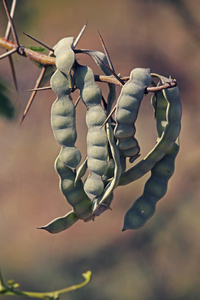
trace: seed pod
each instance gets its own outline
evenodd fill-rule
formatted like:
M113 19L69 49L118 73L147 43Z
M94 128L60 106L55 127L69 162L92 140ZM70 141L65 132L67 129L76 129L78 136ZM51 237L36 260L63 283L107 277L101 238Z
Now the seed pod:
M120 179L119 185L123 185L128 184L133 181L138 179L152 169L165 155L171 148L174 144L179 135L181 127L181 123L182 109L180 101L179 91L177 86L172 88L164 90L163 94L167 102L166 115L166 121L164 121L166 125L163 129L161 136L157 140L157 142L153 149L148 153L148 155L137 164L124 173L122 175ZM163 84L167 83L169 80L167 77L159 76Z
M95 212L95 216L99 216L100 215L105 211L109 209L111 209L110 206L113 199L113 193L111 193L103 202L99 203L100 204L96 207Z
M177 141L162 159L153 167L151 171L151 175L149 179L145 185L143 194L136 200L132 206L127 212L125 216L123 230L124 231L128 229L136 229L142 227L151 216L155 213L156 207L157 202L166 194L168 182L174 172L174 167L175 159L177 155L179 150L179 146Z
M83 53L89 55L95 62L98 66L103 72L104 74L108 76L113 74L110 71L104 64L109 65L106 55L102 52L94 50L76 50L77 53ZM109 92L107 99L107 103L106 114L108 116L111 110L111 109L116 97L115 85L108 82ZM103 64L102 62L103 60Z
M76 175L75 182L75 186L76 184L76 182L84 176L86 172L87 168L87 166L88 156L86 156L83 162L79 167L77 170Z
M57 218L51 221L51 222L44 226L37 228L40 229L44 229L53 234L58 233L67 229L72 226L72 225L78 221L78 218L73 211L69 212L69 213L62 217Z
M112 179L109 181L104 190L103 193L94 200L92 211L96 214L96 212L101 205L104 204L113 192L116 186L118 185L119 181L122 171L121 163L120 159L120 155L119 150L115 143L114 139L114 135L113 130L110 123L110 119L106 124L106 128L109 144L112 156L114 163L114 170Z
M53 75L50 82L52 88L57 95L57 100L53 103L51 113L51 123L54 135L55 138L62 147L61 149L60 156L61 160L69 167L76 168L82 158L80 152L74 145L77 139L76 126L75 108L70 95L71 91L70 85L71 79L70 72L75 60L75 55L71 47L73 42L73 38L63 38L54 48L55 50L57 71Z
M92 200L103 192L104 188L104 184L102 178L105 173L107 169L107 160L108 156L107 149L107 136L104 128L101 128L102 123L106 120L106 115L101 105L101 100L102 96L101 91L99 87L96 83L94 79L94 75L92 71L89 67L77 65L74 75L76 87L80 90L80 95L87 108L86 119L86 123L88 127L87 142L87 151L88 159L87 164L89 172L89 175L86 180L84 185L84 189L86 193Z
M70 71L75 61L75 54L73 50L72 51L72 47L74 39L73 37L68 37L60 40L54 47L54 53L56 57L56 61L55 62L57 69L61 72L62 72L68 76L70 73Z
M73 211L69 212L69 213L62 217L56 218L46 225L39 228L40 229L44 229L51 233L57 233L69 228L76 222L80 219L86 220L88 221L94 218L91 211L92 204L90 199L88 198L83 189L83 185L81 179L77 179L76 186L75 185L75 180L76 174L72 169L68 167L61 161L60 157L58 157L55 162L55 168L59 175L60 179L60 188L62 192L69 204L73 207Z
M140 150L138 143L135 137L136 127L135 129L135 124L140 106L142 100L145 92L146 87L150 85L152 80L151 79L150 70L148 69L137 68L132 70L129 81L123 86L117 102L115 118L116 116L116 126L114 132L115 136L118 140L117 144L122 154L126 157L137 157Z
M158 135L158 139L159 139L164 131L167 124L167 120L166 115L167 107L168 103L162 91L161 91L154 94L153 95L151 99L152 107L153 107L156 119L156 123Z
M178 153L179 149L179 142L178 137L176 141L169 151L165 154L163 158L155 164L151 171L151 175L145 185L143 195L139 197L128 211L125 216L124 225L123 230L132 229L136 229L142 227L151 216L155 213L156 207L157 202L166 194L168 182L174 172L175 159ZM156 120L158 136L158 143L167 125L170 118L167 103L166 94L166 90L158 93L152 97L152 104L155 111ZM179 113L176 117L180 118ZM156 96L156 102L154 101Z
M81 180L82 179L78 179L75 186L75 179L76 175L74 171L63 163L60 157L58 157L55 163L55 168L59 175L60 179L60 188L63 194L68 202L73 208L73 210L76 215L79 219L83 219L88 218L91 214L91 201L85 193L83 189L83 184Z

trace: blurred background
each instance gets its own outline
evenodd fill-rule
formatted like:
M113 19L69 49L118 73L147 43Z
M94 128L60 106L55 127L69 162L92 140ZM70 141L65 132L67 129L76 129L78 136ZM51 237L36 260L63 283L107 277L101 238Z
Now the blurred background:
M88 26L77 47L102 51L97 30L102 34L117 73L127 76L134 67L148 67L153 72L176 78L180 89L183 112L181 139L181 149L177 158L175 172L169 183L168 191L163 200L158 203L155 215L140 230L122 232L124 215L137 197L142 194L144 185L149 175L127 186L119 187L115 190L112 211L107 211L93 222L84 223L80 221L66 231L53 235L36 228L71 210L58 188L58 177L54 169L54 161L58 154L60 147L54 139L50 124L50 109L56 95L51 91L45 91L38 93L28 114L21 126L18 126L30 95L28 89L33 88L40 71L30 60L13 55L16 69L19 91L15 92L8 59L0 60L0 75L10 84L9 93L16 109L15 118L11 121L0 117L0 166L0 266L6 279L13 279L20 284L21 289L36 291L47 291L61 288L82 281L82 273L90 269L94 275L91 283L82 289L62 296L61 299L130 300L195 300L200 298L200 158L200 104L199 99L200 57L199 53L200 41L200 6L198 0L139 0L114 0L88 1L18 0L14 21L21 44L26 46L37 45L22 33L26 32L52 46L65 36L76 36L87 20ZM149 96L143 101L137 124L137 137L141 146L142 157L146 155L156 141L155 122ZM78 136L77 145L82 152L84 158L86 151L85 141L86 131L84 106L80 103L77 108L77 124ZM4 37L7 21L2 2L0 2L0 36ZM79 55L79 61L92 67L97 75L101 73L90 58ZM106 84L100 84L105 97L107 92ZM5 50L0 50L1 55Z

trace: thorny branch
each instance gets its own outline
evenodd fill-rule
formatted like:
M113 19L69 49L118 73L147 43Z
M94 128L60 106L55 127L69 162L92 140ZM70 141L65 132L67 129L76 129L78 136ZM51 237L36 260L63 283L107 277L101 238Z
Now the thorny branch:
M19 46L21 51L17 51L17 54L21 55L41 64L42 65L46 67L55 65L55 57L52 57L35 51L30 49L23 46ZM108 76L104 75L95 75L95 80L99 82L108 83L112 83L119 86L123 86L122 85L113 75ZM0 47L5 48L3 49L10 50L16 49L19 47L14 43L13 43L1 37L0 38ZM156 92L161 90L164 89L176 86L176 81L173 81L163 86L161 85L157 87L150 87L146 90L149 92ZM129 80L129 76L124 76L126 77L120 77L122 81L127 81ZM79 51L79 50L74 49L75 53Z
M39 87L47 69L50 66L55 66L55 57L53 57L54 49L44 43L33 37L25 33L28 37L34 40L46 48L50 51L48 55L43 54L21 45L20 45L15 28L13 21L13 19L16 3L17 0L13 0L11 8L9 12L6 0L3 0L4 7L7 15L8 21L6 32L4 38L0 37L0 47L6 49L6 52L0 56L0 60L8 56L10 62L11 68L16 89L17 91L17 83L16 76L12 59L12 54L16 53L20 55L30 59L35 62L39 63L42 67L41 73L37 80L22 117L20 124L22 123L28 112L38 90L42 89ZM129 81L129 76L123 77L116 74L111 60L105 44L103 38L98 30L100 40L106 56L108 61L108 66L98 57L97 57L105 66L111 73L112 75L108 76L102 75L95 75L95 81L109 83L116 85L123 86L128 79ZM157 92L163 89L172 87L176 85L176 81L170 79L168 83L164 85L159 85L159 84L155 87L148 87L144 93L153 92ZM84 32L86 28L87 22L81 30L78 35L74 42L73 49L75 53L82 53L90 51L86 50L75 49L75 48ZM9 41L9 37L11 30L14 39L14 43ZM116 109L116 105L112 111L109 115L106 121Z

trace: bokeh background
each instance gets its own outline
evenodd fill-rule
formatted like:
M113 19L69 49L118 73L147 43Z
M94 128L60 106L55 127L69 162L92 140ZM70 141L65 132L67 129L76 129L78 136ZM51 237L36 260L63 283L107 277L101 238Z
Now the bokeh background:
M80 221L66 231L56 235L52 235L36 228L45 224L54 218L65 214L71 209L58 189L58 177L52 166L60 148L54 139L50 125L50 110L56 95L51 91L39 92L24 122L18 125L30 95L27 90L33 87L40 71L30 60L14 55L19 91L15 93L11 73L7 59L0 61L0 75L11 84L10 94L16 109L15 119L11 122L0 117L0 266L6 279L13 279L20 283L21 289L37 291L47 291L61 288L82 281L81 273L92 270L93 276L91 283L82 289L62 296L61 299L132 300L196 300L200 298L200 158L200 112L199 91L200 69L200 5L198 0L139 0L113 0L89 1L18 0L15 16L15 23L21 44L27 46L36 44L25 36L24 31L52 46L61 38L67 36L76 36L87 20L88 27L77 47L102 50L97 31L102 34L117 72L127 76L134 67L149 67L154 72L176 78L180 89L183 108L183 116L181 138L181 149L176 162L176 169L174 175L170 181L167 194L158 204L156 214L140 230L122 232L123 220L125 214L133 202L142 192L147 176L127 186L119 187L115 192L111 211L107 211L93 222L84 223ZM141 153L143 157L153 146L156 138L155 123L148 95L142 105L137 123L137 136L141 146ZM78 146L85 156L85 141L86 131L84 106L80 104L77 108ZM0 36L4 36L7 21L2 2L0 2ZM91 66L97 75L101 73L89 57L79 56L80 62ZM106 97L107 89L105 84L100 85Z

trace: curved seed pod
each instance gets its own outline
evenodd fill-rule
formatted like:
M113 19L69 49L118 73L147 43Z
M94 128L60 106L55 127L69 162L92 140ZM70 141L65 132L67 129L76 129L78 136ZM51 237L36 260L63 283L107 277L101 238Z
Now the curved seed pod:
M73 210L75 214L79 219L83 219L88 218L91 214L91 201L85 193L83 189L83 184L81 180L82 179L77 180L76 185L74 184L76 175L74 171L70 168L65 165L60 158L59 156L56 160L55 164L55 168L58 173L60 177L60 188L63 194L68 202L73 208Z
M143 195L138 198L127 212L125 216L123 231L130 229L136 229L142 227L151 216L155 213L156 207L156 203L166 194L168 182L174 171L174 167L175 159L179 150L179 146L176 142L172 147L162 159L152 168L150 177L146 183L144 189Z
M114 161L112 157L109 157L107 168L107 170L104 176L103 175L103 180L105 185L113 178L114 174L115 165Z
M87 107L86 119L86 123L88 127L87 142L88 165L89 175L86 180L84 184L84 189L87 195L92 199L93 199L102 193L104 189L104 185L102 177L105 173L107 169L107 159L108 155L107 150L107 138L106 134L105 129L100 127L106 119L106 115L101 105L101 100L102 96L101 91L99 87L96 83L94 79L94 75L92 71L89 67L77 65L74 75L76 87L80 90L80 94L81 98Z
M121 175L119 185L124 185L128 184L133 181L138 179L149 171L161 160L174 144L180 132L181 126L182 107L181 107L179 91L177 86L166 90L162 92L167 102L166 121L165 125L167 126L163 127L163 131L161 135L153 149L149 152L147 156L137 164L127 171ZM169 82L168 78L161 76L159 77L163 84Z
M113 177L106 186L102 194L95 199L94 202L92 210L95 214L101 204L105 204L104 203L113 192L113 191L118 184L122 172L122 168L121 166L119 150L115 143L114 139L114 135L113 130L110 123L110 119L106 124L106 128L107 132L108 140L110 148L114 163L114 172Z
M79 167L77 170L76 175L75 182L75 186L76 184L76 182L85 175L87 168L87 166L88 156L86 156L83 162Z
M160 161L152 168L150 177L146 183L144 189L143 195L139 197L125 215L124 226L123 230L130 229L135 229L143 226L146 222L154 213L156 209L156 205L159 200L166 194L168 182L174 171L174 167L175 159L178 153L179 149L179 143L178 138L175 143L172 147ZM162 135L163 131L167 125L168 114L167 107L167 102L163 92L158 93L152 97L152 104L155 111L158 136L158 140Z
M166 114L167 106L167 102L164 96L162 91L154 94L153 95L151 101L155 113L156 119L156 123L158 135L158 138L160 138L167 124Z
M140 150L138 143L135 137L135 124L140 106L142 100L145 92L146 87L150 85L152 80L149 69L135 68L131 72L129 81L123 86L121 92L117 101L116 112L115 117L116 115L116 126L114 132L115 136L118 140L117 144L122 154L126 157L137 157Z
M64 216L57 218L51 221L51 222L44 226L37 228L39 229L43 229L53 234L58 233L67 229L77 222L78 220L78 218L72 210L71 212L70 212Z
M57 95L57 100L53 103L51 111L51 124L55 138L62 147L60 154L61 159L67 166L72 168L76 168L82 158L80 152L74 145L77 138L76 127L75 108L70 95L71 91L70 84L71 80L70 79L70 72L75 60L75 55L71 47L73 42L73 38L64 38L56 44L55 48L56 61L56 65L58 69L53 75L50 82L53 90Z

